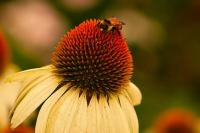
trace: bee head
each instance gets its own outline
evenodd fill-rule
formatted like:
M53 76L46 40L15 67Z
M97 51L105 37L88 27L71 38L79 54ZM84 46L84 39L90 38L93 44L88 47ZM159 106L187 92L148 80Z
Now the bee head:
M121 21L116 19L115 17L110 17L112 18L107 18L103 20L102 20L96 25L103 31L113 31L111 32L118 31L118 32L122 29L122 25L125 25L125 23Z

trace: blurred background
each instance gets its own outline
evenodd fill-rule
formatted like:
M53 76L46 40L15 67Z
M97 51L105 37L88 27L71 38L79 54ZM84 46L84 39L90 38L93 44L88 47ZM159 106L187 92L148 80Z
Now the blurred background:
M136 107L139 119L140 127L140 131L143 132L152 127L159 116L165 111L178 108L191 112L196 118L200 117L200 0L110 0L0 0L0 29L3 33L8 44L12 62L18 66L21 70L43 66L51 62L51 54L60 38L69 30L83 21L92 18L99 18L101 19L114 16L126 23L123 28L123 32L128 44L134 58L134 74L132 80L141 90L143 97L142 104Z

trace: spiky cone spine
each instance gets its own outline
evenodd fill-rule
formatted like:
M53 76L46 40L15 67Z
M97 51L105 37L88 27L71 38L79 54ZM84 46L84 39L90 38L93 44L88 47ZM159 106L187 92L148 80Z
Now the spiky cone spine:
M133 107L132 106L140 103L141 99L141 94L139 90L130 80L133 68L132 63L132 58L129 50L120 30L103 31L97 26L100 20L90 20L80 24L80 25L66 34L60 41L52 58L54 64L45 67L29 70L18 73L10 78L7 82L21 82L23 87L11 112L12 117L11 122L12 127L16 127L28 117L36 108L42 104L38 117L35 130L36 133L79 133L77 132L92 133L96 132L99 133L138 133L138 123L137 116Z

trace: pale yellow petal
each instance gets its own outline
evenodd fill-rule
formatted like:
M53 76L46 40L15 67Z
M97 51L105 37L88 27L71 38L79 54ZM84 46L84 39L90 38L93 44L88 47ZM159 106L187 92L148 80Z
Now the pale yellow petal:
M112 122L114 123L115 127L115 131L118 133L132 133L130 132L131 130L129 128L128 122L124 113L121 108L118 97L115 96L111 96L110 101L109 99L110 114L109 114L112 118Z
M56 104L53 108L49 115L50 117L47 123L47 133L69 133L70 126L75 114L76 114L78 105L78 101L79 95L78 91L73 90L75 89L70 89L70 90L66 92Z
M19 94L17 97L17 99L11 111L12 112L20 102L31 89L32 88L43 80L52 75L51 70L52 72L52 67L50 64L49 66L41 67L42 68L31 69L19 72L14 74L10 76L9 77L5 82L5 87L6 85L9 90L9 88L12 89L18 87L17 89ZM18 86L13 85L15 84L18 84Z
M96 95L94 94L91 100L87 109L87 131L85 132L90 133L101 133L100 124L101 124L100 121L101 114L100 113L99 106Z
M59 99L67 89L68 86L66 86L68 85L64 86L59 89L49 98L47 100L42 106L39 113L37 120L35 129L35 133L45 133L46 127L47 122L49 114L53 106Z
M142 95L138 87L131 82L130 82L128 86L125 87L125 92L126 90L127 95L131 101L132 104L135 105L139 105L140 104L142 99Z
M111 115L111 111L107 101L107 98L103 97L105 96L100 96L99 103L99 108L101 113L100 122L100 126L101 132L106 133L115 133L116 131L115 127L115 123L113 121L113 117Z
M52 76L44 80L43 82L39 83L31 88L30 92L28 93L27 94L17 106L13 113L13 115L11 121L11 126L14 127L15 127L22 123L35 109L47 99L56 88L57 87L59 82L57 78Z
M126 120L128 121L129 127L131 133L138 133L139 131L138 132L139 128L138 121L136 112L135 111L135 110L127 99L124 95L120 95L119 98L121 106L121 107L123 111L126 116Z
M79 98L79 102L78 105L79 105L77 109L76 115L75 115L73 120L71 124L70 131L70 133L77 133L81 131L84 133L86 132L87 124L87 105L86 94L84 93L83 92Z
M6 126L8 125L8 109L5 104L2 100L1 98L0 100L0 130Z
M16 82L12 83L11 83L7 85L8 84L0 84L0 96L4 103L10 108L12 107L15 101L18 94L18 89L19 91L20 84Z
M11 113L13 112L18 105L22 100L30 91L32 89L38 86L38 85L43 83L44 82L48 84L50 84L46 82L46 79L50 77L51 76L53 75L49 73L51 72L48 72L48 73L41 75L35 75L35 74L33 71L32 77L30 77L28 82L23 84L24 85L20 87L22 88L18 95L13 107L11 111ZM9 87L13 88L16 86L11 86ZM33 78L34 76L34 80Z
M53 66L51 65L47 65L49 66L46 66L39 68L30 69L15 73L9 76L9 77L4 81L8 83L10 82L14 82L19 81L17 82L21 81L19 82L25 82L31 78L29 77L35 77L31 74L35 73L35 75L39 75L45 73L47 71L52 70Z

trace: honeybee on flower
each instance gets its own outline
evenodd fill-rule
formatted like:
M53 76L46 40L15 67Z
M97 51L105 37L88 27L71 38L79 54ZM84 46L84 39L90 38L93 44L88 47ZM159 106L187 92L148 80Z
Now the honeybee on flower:
M105 19L100 21L97 25L102 31L113 31L111 32L117 31L119 34L121 29L122 29L122 25L124 25L126 24L122 21L118 20L114 17L110 17L112 18L105 18Z
M138 120L133 105L138 105L141 101L141 94L138 88L130 81L133 71L133 64L132 57L129 50L120 28L112 31L108 28L106 33L100 25L101 25L103 21L94 19L83 22L78 26L67 33L60 41L52 57L52 64L44 67L23 71L16 74L9 78L6 82L17 82L21 83L21 87L20 92L11 113L11 126L14 128L20 124L36 109L42 104L41 108L38 115L35 131L37 133L80 133L78 132L89 133L138 133Z

